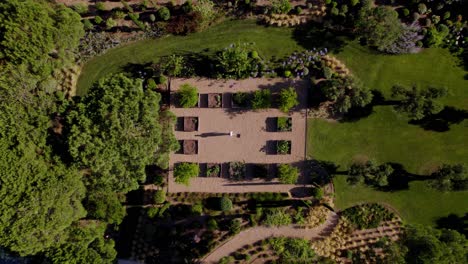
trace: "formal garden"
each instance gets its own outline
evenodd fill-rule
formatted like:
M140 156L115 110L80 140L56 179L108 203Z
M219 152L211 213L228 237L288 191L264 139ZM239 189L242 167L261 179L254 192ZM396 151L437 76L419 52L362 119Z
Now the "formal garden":
M468 70L468 2L463 0L434 1L430 0L302 0L243 0L229 1L207 0L54 0L5 0L0 3L0 159L0 263L113 263L117 260L148 263L465 263L467 255L468 132Z

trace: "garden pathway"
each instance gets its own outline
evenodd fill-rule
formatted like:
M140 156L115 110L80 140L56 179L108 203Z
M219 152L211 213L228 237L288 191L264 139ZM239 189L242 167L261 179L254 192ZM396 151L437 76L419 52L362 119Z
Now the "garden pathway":
M311 85L308 81L279 78L252 78L244 80L181 79L175 79L171 81L171 92L174 93L183 84L187 83L197 87L200 94L215 93L223 93L223 107L219 108L183 108L171 107L171 111L178 117L191 116L198 116L198 131L192 132L175 131L176 139L198 140L198 155L171 154L170 159L168 192L217 192L232 193L255 192L288 192L297 187L303 187L307 181L304 174L299 178L298 185L286 185L280 184L276 181L253 180L234 182L224 178L204 177L191 178L190 187L175 183L172 172L173 165L178 162L213 163L223 163L239 161L250 163L272 164L277 163L289 163L303 169L305 156L307 91ZM231 107L231 94L237 92L251 92L261 89L268 89L274 94L290 86L295 87L300 104L287 115L274 108L255 111L251 109L236 109ZM277 116L288 116L292 118L292 132L274 132L276 128L276 120ZM272 154L275 150L274 140L290 140L292 144L290 155L280 155ZM229 136L229 131L233 131L235 136ZM221 136L209 136L217 133Z
M317 227L309 229L299 228L292 226L271 227L259 226L247 229L241 232L211 252L202 259L202 263L209 264L214 263L218 263L221 258L229 255L237 251L247 245L251 245L258 241L266 239L270 237L281 237L279 236L298 238L303 238L309 240L314 240L322 238L329 234L331 232L338 222L339 216L331 210L325 223Z

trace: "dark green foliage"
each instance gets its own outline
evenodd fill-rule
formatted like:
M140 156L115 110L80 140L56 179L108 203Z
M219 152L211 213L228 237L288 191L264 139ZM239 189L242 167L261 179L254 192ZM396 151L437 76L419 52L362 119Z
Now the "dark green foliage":
M228 211L232 210L233 205L231 200L227 197L224 197L224 196L219 199L219 210L224 211Z
M389 211L384 207L378 204L363 204L365 205L360 205L345 209L341 214L348 219L357 229L364 229L375 228L379 226L382 221L388 221L392 220L395 216L392 212Z
M91 30L95 27L94 26L92 23L89 19L84 19L83 22L83 26L85 30Z
M282 154L282 155L291 153L290 152L290 142L285 140L279 140L281 141L277 141L277 154Z
M230 162L229 165L229 175L230 179L237 180L243 180L245 176L245 163L243 162Z
M86 177L86 184L96 186L107 186L117 192L127 192L138 188L138 182L145 180L145 166L150 164L157 163L163 167L168 166L158 159L158 155L165 155L170 151L162 152L160 146L169 143L162 141L161 136L162 125L159 121L159 108L160 94L150 90L143 89L141 80L130 79L122 74L118 74L102 79L92 87L89 93L70 112L67 119L70 129L68 140L69 154L80 166L90 170L90 175Z
M230 233L233 234L238 234L240 232L241 228L241 220L236 218L236 219L231 220L228 227Z
M292 8L292 6L289 0L271 0L271 12L274 14L287 14Z
M71 8L79 14L84 14L88 12L88 6L85 4L80 4L82 3L74 5Z
M249 104L250 98L250 94L245 92L237 92L232 95L232 96L233 103L240 107L247 107Z
M183 84L177 93L178 99L180 101L178 101L181 107L186 108L195 107L198 103L198 92L197 88L188 84Z
M155 194L153 199L155 204L161 204L165 202L166 200L166 191L164 190L157 190Z
M449 28L446 26L442 24L441 24L436 27L434 26L430 27L428 31L427 32L426 37L424 40L425 45L429 47L438 47L442 45L446 39L450 32Z
M437 171L431 174L434 179L430 181L430 186L436 189L443 191L451 191L464 190L468 190L468 174L465 167L461 164L453 165L443 164Z
M270 108L271 104L271 94L270 90L266 89L262 89L264 90L258 90L254 92L253 97L251 102L252 104L252 108L255 109L263 109Z
M218 224L217 222L214 218L210 218L207 222L207 226L208 230L213 231L218 230L219 226L218 228Z
M278 173L279 181L284 184L295 184L298 178L299 174L299 169L296 167L292 166L288 164L282 164L278 166Z
M289 117L278 117L277 120L277 130L280 131L284 132L285 131L291 131L292 129L292 119Z
M215 59L218 73L218 77L229 78L242 79L250 77L258 74L259 70L258 69L261 63L261 59L258 55L252 56L254 54L250 44L244 43L240 43L236 44L232 44L228 47L218 52Z
M358 22L357 26L362 36L366 38L369 44L376 47L380 50L384 50L385 49L396 41L401 35L403 31L403 27L401 23L398 18L398 13L390 7L384 6L379 6L368 11L361 12L361 16Z
M395 110L407 114L410 119L419 120L429 115L439 113L443 109L443 105L435 100L444 96L448 93L446 88L433 88L431 87L425 90L421 90L414 86L412 88L408 88L401 86L393 86L392 89L392 96L396 98L401 98L401 101L395 106Z
M88 213L87 218L102 220L111 224L120 224L125 216L125 209L122 205L116 193L109 190L101 190L99 191L93 191L89 193L84 202L85 207Z
M288 87L290 88L282 89L279 95L279 109L283 112L288 113L291 109L299 104L299 102L297 98L297 94L294 88L292 87Z
M154 79L152 78L151 78L147 80L147 88L153 90L157 88L157 85Z
M175 181L182 184L189 185L190 178L199 176L199 168L198 164L194 163L191 163L185 162L183 163L179 163L175 165L174 169L174 173Z
M159 18L160 19L164 21L165 21L169 20L171 15L170 16L170 11L166 6L165 8L164 6L160 8L157 12L157 14Z
M350 167L348 173L348 177L347 182L353 185L360 183L365 183L372 186L379 187L384 187L388 185L388 177L393 173L393 169L390 165L386 164L381 165L377 166L372 161L368 161L365 163L353 163Z

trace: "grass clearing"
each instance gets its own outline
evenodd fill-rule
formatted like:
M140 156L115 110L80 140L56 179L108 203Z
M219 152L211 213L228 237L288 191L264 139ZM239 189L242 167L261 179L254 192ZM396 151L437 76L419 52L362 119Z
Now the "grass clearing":
M280 58L290 54L294 51L303 49L293 38L293 28L288 28L268 27L257 25L255 20L234 20L224 22L199 33L191 34L187 36L169 36L158 39L146 40L136 42L110 50L106 53L100 56L94 58L86 63L79 78L77 88L77 95L81 95L85 94L91 85L100 78L109 74L123 71L123 67L129 64L139 64L157 61L159 57L174 54L179 54L202 53L208 55L233 43L241 42L254 43L255 47L261 56L266 59L271 59L274 57Z
M353 160L371 159L380 163L393 162L401 164L410 172L425 175L442 163L466 163L468 159L468 120L450 126L450 130L443 133L425 130L418 126L408 124L407 118L394 112L391 106L376 106L370 116L354 122L342 123L334 123L323 120L309 120L307 150L309 156L321 160L331 161L340 166L340 170L346 170ZM456 60L448 51L441 49L429 49L417 54L393 56L379 54L352 41L336 56L346 64L348 68L370 88L380 90L387 99L394 84L417 85L424 89L430 85L449 87L449 96L442 101L447 105L468 110L468 81L464 79L466 72L458 66ZM339 176L335 179L336 205L340 210L361 202L381 202L389 204L397 209L408 223L417 224L433 224L436 219L454 213L465 214L468 210L466 199L468 192L460 192L444 193L428 188L425 182L412 182L408 190L392 192L381 192L365 186L351 186L346 183L346 176Z

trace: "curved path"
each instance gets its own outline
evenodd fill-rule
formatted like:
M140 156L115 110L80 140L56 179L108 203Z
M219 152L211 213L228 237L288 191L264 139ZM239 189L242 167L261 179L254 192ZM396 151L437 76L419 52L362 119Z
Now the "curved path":
M339 217L336 213L330 211L330 212L325 223L317 227L309 229L295 227L291 225L290 226L272 227L258 226L242 231L238 234L211 252L202 259L203 263L207 264L216 263L223 257L235 252L247 245L251 245L258 241L266 239L270 237L278 237L282 236L287 237L302 238L312 240L322 238L330 233L337 224Z

